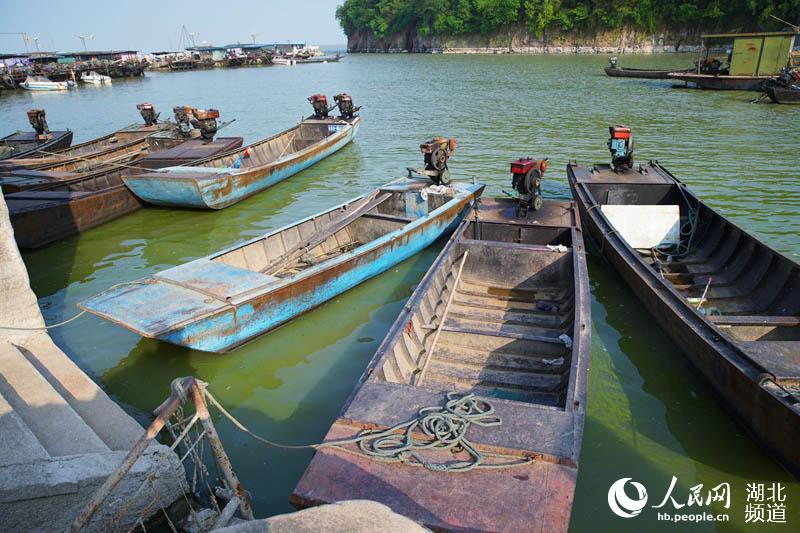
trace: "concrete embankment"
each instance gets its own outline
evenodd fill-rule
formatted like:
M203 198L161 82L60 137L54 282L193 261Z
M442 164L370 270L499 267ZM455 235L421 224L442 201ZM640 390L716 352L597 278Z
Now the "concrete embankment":
M64 531L99 485L115 470L144 429L115 403L53 343L46 331L33 329L44 327L44 321L30 285L26 269L14 240L5 202L0 192L0 326L26 329L14 330L0 329L0 513L3 531ZM154 444L149 447L90 523L89 530L130 529L143 514L145 519L182 496L186 477L176 455L163 445ZM126 510L124 517L117 516L122 509Z

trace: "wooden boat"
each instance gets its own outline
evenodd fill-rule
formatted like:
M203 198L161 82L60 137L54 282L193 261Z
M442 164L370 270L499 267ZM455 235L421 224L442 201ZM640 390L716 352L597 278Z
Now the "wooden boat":
M643 69L616 67L605 67L605 73L610 77L623 77L630 78L653 79L669 79L669 74L673 72L680 73L693 71L692 69L688 69L680 71L657 69Z
M441 193L430 190L428 180L402 179L324 212L227 250L162 272L150 278L111 289L80 304L81 308L122 325L141 335L208 352L226 352L282 324L412 256L455 227L483 187L479 185L455 184Z
M353 499L375 500L435 531L568 531L583 432L591 340L590 294L587 270L578 214L574 202L545 200L541 208L521 219L516 216L517 202L510 199L481 199L479 209L467 215L400 313L324 440L329 443L356 437L366 428L379 431L416 418L420 407L443 405L453 394L476 394L479 399L490 401L503 424L493 427L469 427L467 436L472 446L484 455L484 464L513 464L506 468L477 468L462 472L434 471L415 465L377 461L360 453L356 444L320 448L316 453L289 500L298 508ZM440 465L474 461L463 451L422 451L425 460Z
M83 172L95 170L113 163L123 163L142 155L147 149L148 141L147 137L159 132L166 133L176 127L173 123L164 122L150 126L139 124L133 124L114 132L71 147L53 151L40 148L29 157L18 157L0 162L0 173L8 173L11 169L22 168L60 172Z
M794 86L787 87L778 85L766 85L764 90L771 100L776 103L783 104L800 104L800 87Z
M40 138L36 132L25 132L19 131L0 139L0 146L5 146L12 149L10 156L6 159L1 160L4 162L10 162L15 159L35 156L40 150L46 152L52 152L68 148L72 144L73 135L73 131L68 130L64 131L54 131L50 132L48 138Z
M800 341L800 264L768 247L705 204L662 166L651 162L636 170L631 168L617 174L607 165L587 166L570 164L567 169L570 186L579 206L585 230L659 324L665 330L717 392L730 410L795 476L800 475ZM642 255L628 243L633 238L620 222L613 224L614 213L630 208L648 210L664 208L680 214L680 247L673 256L648 250ZM632 223L644 226L647 217L631 217Z
M690 72L670 72L669 78L690 84L701 89L759 91L763 82L778 73L789 64L797 31L778 32L711 34L702 36L704 55L697 61L698 69ZM730 51L725 57L715 57L711 55L712 49L726 49Z
M680 81L690 84L700 89L723 90L758 91L764 81L772 76L742 76L703 74L692 72L671 72L668 76L669 79Z
M334 153L352 141L360 125L361 118L356 116L349 119L335 118L321 119L309 118L292 128L242 149L198 162L183 168L169 167L153 173L129 175L124 178L126 184L140 199L155 205L213 209L222 209L261 191L301 171Z
M142 207L141 203L124 184L123 175L136 171L126 166L103 170L83 175L72 174L71 180L66 178L56 182L49 180L36 186L28 186L27 190L6 195L6 201L17 244L21 248L38 248L121 217ZM148 146L148 154L134 163L139 168L159 168L165 166L186 164L199 159L241 147L243 141L241 137L228 138L219 138L213 141L191 140L181 141L177 146L161 150Z

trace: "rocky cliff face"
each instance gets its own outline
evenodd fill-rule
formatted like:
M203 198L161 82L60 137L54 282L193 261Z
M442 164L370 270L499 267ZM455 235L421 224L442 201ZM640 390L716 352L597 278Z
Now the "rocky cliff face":
M624 29L592 34L570 33L548 31L541 37L534 36L521 27L514 27L509 31L486 36L481 35L437 36L421 36L412 30L381 39L368 32L356 32L348 38L348 51L352 53L530 53L643 53L690 52L699 50L699 34L686 31L664 31L646 34L629 29Z

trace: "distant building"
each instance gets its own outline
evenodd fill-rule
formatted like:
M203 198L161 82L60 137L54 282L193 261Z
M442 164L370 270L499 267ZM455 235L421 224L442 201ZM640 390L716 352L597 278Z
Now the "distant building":
M138 51L132 50L111 50L109 51L85 51L62 53L61 56L72 59L74 61L106 60L110 61L123 60L137 60L139 57Z

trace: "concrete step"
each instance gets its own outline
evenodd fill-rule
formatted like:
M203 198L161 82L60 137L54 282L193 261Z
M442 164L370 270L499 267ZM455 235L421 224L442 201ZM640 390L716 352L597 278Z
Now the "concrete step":
M106 445L14 345L3 339L0 343L0 392L19 417L36 437L48 454L53 457L111 451Z
M0 467L10 465L49 459L49 455L33 433L29 429L7 401L0 394Z
M119 406L66 355L59 349L47 335L35 335L16 345L26 358L109 448L113 450L129 450L138 438L144 433L144 429Z

